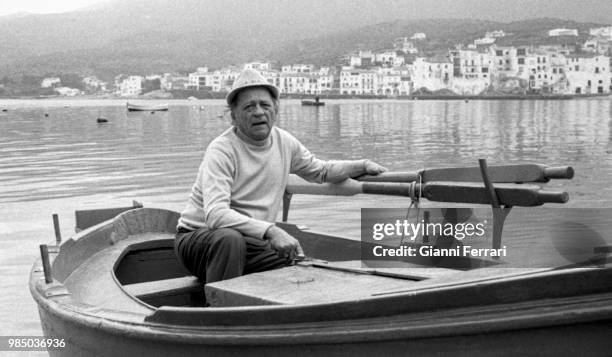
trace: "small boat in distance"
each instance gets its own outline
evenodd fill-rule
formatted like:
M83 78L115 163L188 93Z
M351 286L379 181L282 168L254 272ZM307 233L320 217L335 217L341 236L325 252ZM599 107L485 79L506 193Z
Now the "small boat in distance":
M127 101L126 106L128 111L167 111L169 107L167 103L159 104L136 104L128 102Z
M302 100L301 103L304 106L324 106L326 102L322 102L320 101L318 96L316 96L314 101L312 100Z

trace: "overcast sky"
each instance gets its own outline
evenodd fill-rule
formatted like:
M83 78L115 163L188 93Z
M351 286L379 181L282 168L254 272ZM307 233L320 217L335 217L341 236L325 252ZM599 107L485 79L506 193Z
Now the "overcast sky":
M54 13L65 12L109 0L0 0L0 16L19 12L42 13Z
M347 8L347 12L366 10L369 16L376 21L386 21L401 18L405 19L426 18L477 18L504 22L530 18L553 17L587 22L612 23L612 0L355 0L351 9ZM0 16L6 15L18 12L43 13L54 13L65 12L112 0L0 0ZM251 0L255 1L267 1L271 3L302 2L307 5L310 0ZM336 3L346 6L346 1L334 0L329 0L329 5ZM230 2L233 0L200 0L214 2ZM176 6L180 6L182 0L175 0ZM133 0L121 0L121 2L128 2Z

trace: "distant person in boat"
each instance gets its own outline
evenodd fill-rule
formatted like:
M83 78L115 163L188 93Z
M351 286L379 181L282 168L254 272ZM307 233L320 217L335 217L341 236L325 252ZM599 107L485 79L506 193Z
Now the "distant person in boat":
M175 244L175 250L180 261L187 269L205 283L228 279L251 273L273 269L289 265L295 258L304 254L297 239L274 225L290 172L312 182L339 182L347 178L368 174L378 174L384 172L385 168L369 160L337 161L325 161L318 159L294 137L286 131L275 126L279 110L279 89L254 70L247 69L240 74L226 98L233 125L210 143L206 150L186 207L181 214Z

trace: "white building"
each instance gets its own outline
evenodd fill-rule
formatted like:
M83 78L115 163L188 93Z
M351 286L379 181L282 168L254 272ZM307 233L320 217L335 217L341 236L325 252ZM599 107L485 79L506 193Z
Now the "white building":
M410 94L412 85L410 78L410 68L403 66L388 68L380 68L379 73L378 87L376 90L376 95L395 96L405 96Z
M79 89L78 89L66 87L56 87L58 88L54 88L54 91L63 96L76 96L82 93L81 92Z
M526 54L526 48L518 48L511 46L493 46L489 48L492 58L492 66L491 71L494 76L501 77L512 77L517 76L519 70L518 66L519 62L524 62L524 58Z
M332 68L328 67L323 66L325 67L320 67L318 71L315 73L317 73L322 76L326 76L332 74L331 69Z
M486 32L485 37L488 38L499 38L507 36L503 30L495 30L493 31Z
M398 54L396 51L392 50L393 51L387 51L377 52L374 56L374 60L375 64L390 67L400 66L404 64L404 56Z
M306 94L318 94L329 93L333 88L334 77L330 74L326 74L299 72L281 72L276 83L275 83L283 93Z
M560 36L578 36L578 31L579 30L575 29L557 28L559 29L554 29L549 31L547 35L551 37Z
M198 67L195 72L188 74L188 89L198 90L203 87L207 86L207 78L210 74L208 71L208 67Z
M449 84L449 89L456 93L467 95L476 95L482 92L491 84L492 78L492 70L494 67L494 56L488 51L482 52L471 50L456 50L450 52L453 65L453 76L452 80Z
M453 64L446 59L428 59L419 57L415 59L412 65L412 69L411 78L413 83L413 87L416 91L421 88L425 88L431 91L443 89L448 89L453 75Z
M612 41L605 38L600 37L596 37L585 41L582 47L582 50L588 52L596 54L607 55L610 51L610 45Z
M292 65L283 65L281 68L281 73L314 73L315 71L315 66L311 64L296 64Z
M85 77L82 81L85 85L88 90L97 91L106 91L107 89L107 83L100 80L95 76L87 76L89 77Z
M246 63L243 65L243 69L252 69L258 71L262 71L271 70L272 66L271 63L267 62L261 62L258 61L254 62Z
M455 51L451 51L451 60L453 64L453 76L468 79L484 79L490 82L491 70L494 66L494 57L488 52L481 52L473 50L457 50Z
M375 60L375 56L373 52L371 51L359 51L358 53L350 56L349 62L349 66L352 67L369 67L373 65Z
M599 37L597 38L607 39L612 41L612 26L606 26L608 27L593 28L589 30L589 34L592 36Z
M407 37L399 37L394 40L394 49L408 54L414 54L418 53L418 49L417 48L411 40Z
M596 56L582 57L571 56L566 58L566 74L569 84L569 92L577 94L609 94L611 89L612 81L612 74L610 71L610 57L599 55Z
M366 69L344 68L340 73L340 94L355 95L374 95L378 86L378 81L379 77L375 69Z
M409 39L414 40L422 40L426 39L426 34L424 33L416 33Z
M60 78L56 77L50 77L48 78L44 78L42 82L41 83L41 88L50 88L59 86L61 83L61 82Z
M483 37L485 38L476 39L473 43L478 46L489 45L494 44L496 39L492 37Z
M178 88L173 88L173 84L175 83L174 79L174 75L170 73L165 73L160 76L160 89L167 91L174 89L183 89L183 85Z
M167 83L164 85L166 86L166 90L181 89L189 89L189 77L187 76L175 75L171 75L166 78Z
M122 80L119 84L119 96L136 96L140 94L142 90L143 77L139 76L132 75Z
M197 90L208 89L216 92L227 91L230 89L233 82L241 71L235 67L231 66L210 72L207 67L201 67L197 69L197 71L189 74L189 81L188 88Z
M567 75L566 74L566 55L556 52L549 52L548 55L549 63L550 67L550 71L548 71L549 80L548 84L550 88L552 93L566 94L571 92Z
M552 70L551 61L549 57L549 53L538 50L536 51L528 51L524 58L524 63L519 63L519 68L518 77L528 81L528 88L531 90L539 90L549 86L552 82Z

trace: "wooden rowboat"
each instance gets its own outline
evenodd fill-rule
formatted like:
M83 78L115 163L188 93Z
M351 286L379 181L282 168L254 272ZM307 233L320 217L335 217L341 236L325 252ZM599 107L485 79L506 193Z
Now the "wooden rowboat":
M303 231L289 224L281 226L298 238L306 251L323 263L304 263L274 271L253 274L207 286L206 295L215 307L202 307L204 288L179 265L173 253L173 236L178 214L170 211L142 208L126 212L113 219L84 230L53 251L53 281L46 284L39 262L32 269L29 287L38 305L45 336L64 338L65 348L50 351L51 356L112 356L293 355L394 355L416 353L421 355L528 354L537 349L539 355L585 355L609 351L612 328L612 270L583 268L559 270L541 269L521 269L455 270L436 267L399 269L397 276L369 273L352 265L359 250L359 242ZM276 284L277 289L266 295L258 287Z
M170 108L169 107L167 103L161 104L136 104L128 102L127 101L126 106L128 111L166 111Z
M49 351L52 356L193 356L258 355L275 356L298 355L426 355L449 356L498 355L600 355L609 353L612 344L609 337L612 332L612 269L577 266L563 269L539 268L511 269L499 261L457 257L459 269L437 265L407 262L398 269L364 268L359 262L362 245L359 241L302 230L296 225L281 223L277 224L297 238L307 254L313 258L288 267L209 284L205 288L179 264L174 254L173 243L178 213L160 209L138 208L126 211L113 218L84 229L58 247L48 248L53 265L44 270L45 261L35 263L30 278L30 289L38 305L45 336L63 338L66 344L64 348ZM294 194L306 191L300 185L293 185ZM211 306L204 307L204 295Z

